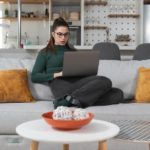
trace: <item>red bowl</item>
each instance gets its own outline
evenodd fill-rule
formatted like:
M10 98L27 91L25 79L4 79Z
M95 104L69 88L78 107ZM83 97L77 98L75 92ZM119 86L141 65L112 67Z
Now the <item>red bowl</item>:
M88 124L92 120L94 116L93 113L89 113L89 118L80 120L54 120L52 117L53 112L49 112L42 114L42 116L47 123L53 127L58 129L69 130L78 129Z

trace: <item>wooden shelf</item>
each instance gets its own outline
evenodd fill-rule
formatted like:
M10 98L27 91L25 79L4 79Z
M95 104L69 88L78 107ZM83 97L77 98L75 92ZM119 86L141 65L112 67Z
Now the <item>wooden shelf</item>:
M22 20L29 21L40 21L44 20L48 21L50 19L47 17L36 17L30 18L22 17Z
M52 0L52 5L55 6L62 6L60 7L67 6L80 6L81 2L81 0Z
M35 17L31 18L23 17L21 18L24 22L24 20L27 21L40 21L44 20L48 21L49 18L47 17ZM0 19L4 20L15 21L18 19L14 17L4 17L0 18Z
M26 4L38 4L47 3L45 4L49 3L49 0L21 0L21 3ZM0 2L8 3L15 4L17 3L17 0L0 0Z
M79 6L80 4L80 0L68 1L70 0L60 0L62 1L58 0L52 0L52 4L58 6L63 6L67 5L68 6L73 6L71 5L75 6ZM45 3L48 4L49 2L49 0L21 0L21 3L26 4L41 4ZM17 2L17 0L0 0L0 2L8 3L12 3L16 4Z
M131 40L132 39L123 40L119 40L115 39L116 42L130 42Z
M17 0L0 0L1 3L17 3Z
M89 2L85 2L85 5L101 5L106 6L107 4L107 2L100 2L93 1Z
M106 29L108 27L106 26L84 26L84 28L88 30L93 29Z
M14 17L13 17L0 17L0 20L5 20L14 21L18 19Z
M137 18L141 15L137 14L109 14L108 17L112 18L123 17L128 17Z
M150 4L150 0L144 0L144 4Z

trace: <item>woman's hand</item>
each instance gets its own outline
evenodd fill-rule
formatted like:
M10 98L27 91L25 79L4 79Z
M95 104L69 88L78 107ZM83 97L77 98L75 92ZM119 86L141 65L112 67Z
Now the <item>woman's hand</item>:
M57 72L59 73L54 73L54 78L62 76L62 72Z

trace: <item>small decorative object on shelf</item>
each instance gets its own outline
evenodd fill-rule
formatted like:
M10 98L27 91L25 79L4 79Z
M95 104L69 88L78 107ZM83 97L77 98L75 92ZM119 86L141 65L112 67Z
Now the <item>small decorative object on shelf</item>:
M65 9L65 7L62 7L60 10L60 16L66 20L68 20L68 9Z
M15 17L18 17L18 10L14 10L14 13Z
M91 2L93 0L85 0L85 2Z
M5 17L9 17L9 12L7 8L5 10Z
M45 16L48 17L49 17L49 12L47 8L45 10Z
M131 39L129 34L125 35L116 35L116 39L114 39L118 42L125 42L123 41L128 42L131 40Z
M60 14L58 13L53 13L52 16L52 20L54 20L60 17Z
M78 21L80 17L80 13L78 12L72 11L74 12L70 12L69 16L69 20Z

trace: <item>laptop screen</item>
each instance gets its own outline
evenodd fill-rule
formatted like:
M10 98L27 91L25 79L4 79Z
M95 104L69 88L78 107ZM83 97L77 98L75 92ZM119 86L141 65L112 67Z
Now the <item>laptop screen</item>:
M63 76L83 76L96 75L97 73L99 61L99 51L95 51L89 50L91 51L84 50L86 51L80 50L79 51L65 52L64 56L63 69Z

